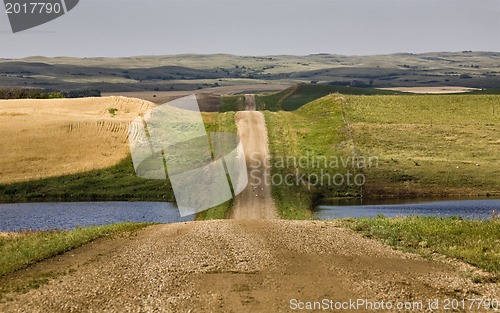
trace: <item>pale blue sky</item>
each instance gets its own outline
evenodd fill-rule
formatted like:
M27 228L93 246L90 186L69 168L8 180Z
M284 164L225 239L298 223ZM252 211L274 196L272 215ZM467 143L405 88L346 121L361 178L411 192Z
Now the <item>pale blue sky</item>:
M52 56L74 56L83 57L106 56L160 55L187 53L229 53L243 55L255 55L329 53L351 55L385 54L399 52L458 51L466 50L483 51L500 51L500 0L264 0L82 0L76 8L60 18L34 29L12 35L4 9L0 13L0 58L17 58L35 55Z

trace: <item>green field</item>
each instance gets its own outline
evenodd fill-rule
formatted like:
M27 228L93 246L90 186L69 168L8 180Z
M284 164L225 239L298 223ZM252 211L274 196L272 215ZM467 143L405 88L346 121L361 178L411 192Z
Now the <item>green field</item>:
M169 181L147 180L136 176L131 158L127 157L118 164L114 166L100 170L96 170L84 173L43 179L6 185L0 185L0 202L40 202L61 201L65 202L84 201L173 201L173 193Z
M309 211L314 202L322 198L339 197L351 197L360 196L360 188L347 185L346 173L356 174L361 170L346 160L352 160L353 152L348 133L345 128L340 105L332 102L327 98L322 98L311 103L294 112L264 112L269 135L269 142L271 157L272 175L278 177L295 176L292 186L285 184L273 184L273 195L283 218L307 218L312 215ZM344 166L342 159L349 163ZM340 179L334 180L335 175ZM322 174L325 179L321 181ZM345 182L341 183L342 178Z
M352 155L358 160L365 161L365 166L351 166L351 170L365 174L366 182L362 189L328 186L316 188L310 199L346 196L358 196L361 192L366 197L471 196L498 196L500 183L500 161L498 154L500 143L500 97L496 95L447 95L361 96L333 94L310 103L293 112L266 113L269 131L271 152L274 157L282 155L333 158ZM318 171L313 168L307 172L313 173ZM370 167L367 160L373 160Z
M246 110L245 109L245 99L243 95L225 95L227 96L222 96L220 102L219 112L240 111Z
M484 196L498 194L500 183L500 161L498 154L500 143L500 95L444 95L428 96L373 96L369 97L353 96L331 96L330 101L340 103L344 108L348 122L352 128L355 147L362 155L377 156L380 161L380 166L367 171L367 184L365 192L367 196L412 196L433 195Z

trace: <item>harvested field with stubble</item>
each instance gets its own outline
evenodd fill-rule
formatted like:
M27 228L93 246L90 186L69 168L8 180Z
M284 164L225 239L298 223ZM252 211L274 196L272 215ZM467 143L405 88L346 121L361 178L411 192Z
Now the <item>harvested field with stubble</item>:
M69 99L34 100L0 100L0 145L2 153L0 160L0 184L5 184L85 172L96 169L106 168L116 164L128 155L129 149L127 137L129 122L138 115L154 107L154 104L143 100L120 97L107 97L103 98Z

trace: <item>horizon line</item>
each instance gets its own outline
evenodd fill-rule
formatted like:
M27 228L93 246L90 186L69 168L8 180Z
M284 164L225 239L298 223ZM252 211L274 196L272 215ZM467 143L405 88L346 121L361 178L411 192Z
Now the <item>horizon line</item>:
M85 59L114 59L137 58L151 58L164 57L187 56L223 56L248 57L254 58L265 57L300 57L323 56L358 57L386 56L397 55L413 55L417 56L419 55L434 54L457 53L471 53L500 54L500 51L484 51L463 50L459 51L432 51L413 53L415 52L399 52L375 54L340 54L323 52L304 54L273 54L253 55L249 55L226 53L201 53L191 52L175 54L150 54L140 55L118 56L62 56L64 55L56 56L51 56L35 55L23 57L0 57L0 60L20 60L34 58L42 58L53 59L62 58Z

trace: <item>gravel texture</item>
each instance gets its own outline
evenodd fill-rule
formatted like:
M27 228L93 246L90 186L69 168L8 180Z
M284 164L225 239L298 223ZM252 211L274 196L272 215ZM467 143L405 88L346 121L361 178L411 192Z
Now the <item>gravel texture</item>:
M79 250L60 256L58 269L73 268L77 270L52 280L48 284L24 294L14 294L14 300L0 304L0 312L289 312L291 298L305 301L370 299L380 301L425 301L432 299L479 297L499 297L499 286L494 284L475 284L461 272L459 262L435 261L427 260L415 255L396 251L376 241L364 238L350 230L339 227L335 222L317 221L245 220L226 220L220 221L194 222L154 226L142 231L136 237L101 240L91 248L101 252L91 257L84 251L80 253L88 257L82 262Z

